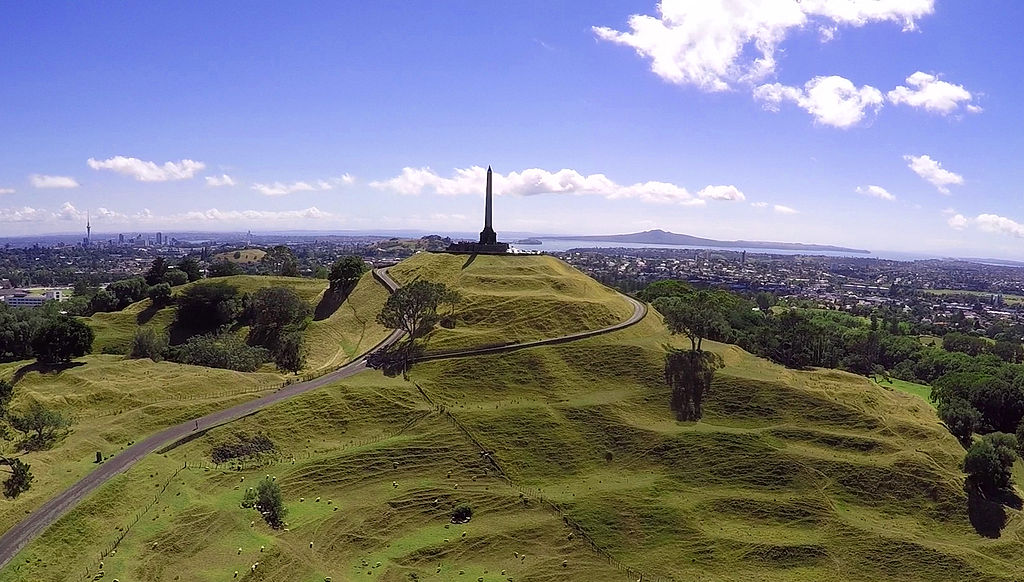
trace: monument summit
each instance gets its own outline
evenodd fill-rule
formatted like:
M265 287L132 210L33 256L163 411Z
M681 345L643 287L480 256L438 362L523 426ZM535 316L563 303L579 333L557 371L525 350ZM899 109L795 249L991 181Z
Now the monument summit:
M488 165L486 179L485 210L484 227L480 234L479 243L465 242L459 242L453 243L447 248L447 252L458 253L487 254L508 254L509 244L497 242L497 236L492 226L492 169Z

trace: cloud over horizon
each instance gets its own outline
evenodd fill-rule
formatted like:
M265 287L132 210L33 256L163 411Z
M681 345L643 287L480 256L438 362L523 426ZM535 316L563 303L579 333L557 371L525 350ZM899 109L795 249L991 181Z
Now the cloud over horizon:
M610 199L637 199L645 202L660 203L672 203L689 206L701 206L706 204L706 200L729 201L745 200L745 195L733 185L708 185L694 195L685 188L671 183L651 181L622 186L602 174L585 175L571 169L562 169L554 172L537 168L532 168L506 174L493 173L495 195L529 196L545 194L595 195ZM389 179L371 182L370 187L406 195L417 195L429 191L443 196L484 194L487 170L479 165L467 168L455 169L451 177L442 177L429 167L418 168L405 167L399 175Z
M877 198L889 201L893 201L897 198L884 188L876 185L868 185L863 187L859 186L855 189L856 192L863 195Z
M935 186L939 192L946 195L951 195L948 185L961 185L965 182L962 176L946 169L942 167L941 163L933 159L927 155L916 156L912 155L904 155L903 157L908 163L908 167L921 178Z
M194 177L196 173L205 169L206 165L202 162L186 159L175 162L168 161L161 165L151 161L146 161L132 157L127 157L118 155L101 161L90 157L87 161L87 165L95 170L107 170L132 177L138 181L149 182L158 182L190 179Z
M35 188L40 189L69 189L79 187L79 183L74 178L66 176L44 175L34 174L29 177L31 185Z

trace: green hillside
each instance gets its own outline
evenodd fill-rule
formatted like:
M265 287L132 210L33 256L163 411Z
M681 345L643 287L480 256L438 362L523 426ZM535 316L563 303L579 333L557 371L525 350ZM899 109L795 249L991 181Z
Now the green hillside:
M1024 578L1020 512L983 499L967 499L959 466L964 452L923 399L841 371L790 371L731 346L705 342L724 358L700 423L675 422L662 372L662 345L682 341L667 335L655 311L635 327L582 341L491 356L437 361L415 365L408 382L371 371L282 403L149 459L106 485L19 555L0 580L61 580L97 571L99 557L123 536L114 553L104 556L104 579L139 580L409 581L414 580L609 580L802 581L836 580L1007 581ZM407 281L419 276L458 285L472 307L508 295L532 313L545 312L561 287L586 290L609 300L584 300L591 312L614 322L614 295L551 258L489 258L460 269L465 257L418 255L393 270ZM278 448L261 466L192 468L173 473L186 462L209 461L212 448L242 432L264 432ZM243 491L270 474L282 487L289 513L285 530L270 530L255 512L238 506ZM448 344L498 336L495 323L476 332L463 315ZM542 337L547 331L525 314L515 328L525 337ZM451 511L462 503L473 507L472 521L452 525ZM515 283L480 283L506 269ZM578 309L579 296L566 292L566 311ZM557 335L589 326L564 321Z
M528 256L504 257L481 255L472 258L462 255L420 253L389 269L389 273L401 285L420 278L455 286L464 298L457 308L457 321L454 329L437 328L427 338L428 351L439 351L523 342L559 336L577 331L602 328L625 320L632 312L632 306L614 292L561 261L550 256Z

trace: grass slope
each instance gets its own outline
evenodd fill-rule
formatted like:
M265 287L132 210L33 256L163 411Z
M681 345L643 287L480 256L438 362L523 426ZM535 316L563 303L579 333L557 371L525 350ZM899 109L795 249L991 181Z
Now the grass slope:
M332 580L624 580L626 567L635 568L631 578L710 581L953 580L1009 581L1024 577L1019 512L965 496L959 465L964 453L920 397L877 386L865 378L830 370L788 371L729 345L709 344L724 360L699 423L676 423L668 409L669 394L661 375L662 344L672 342L654 312L635 327L584 341L493 356L417 364L408 382L369 372L267 409L146 461L104 487L27 548L0 575L0 580L64 580L97 571L99 556L122 534L118 528L142 516L104 562L105 580L269 580L289 582ZM187 469L167 479L187 459L208 458L213 444L239 431L264 430L281 452L268 466L248 469ZM289 509L287 530L269 530L254 512L237 506L245 489L265 475L275 475ZM461 526L448 523L452 509L462 502L474 507L473 520ZM477 445L488 450L508 478L500 477Z
M222 252L217 254L212 257L212 261L223 260L240 264L246 264L257 263L266 255L266 251L259 249L242 249L244 250Z
M463 255L420 253L389 269L390 275L403 285L420 277L453 286L463 294L463 300L457 307L457 322L454 329L436 328L427 338L427 350L438 351L538 340L611 325L630 317L633 308L613 291L557 259L547 256L530 256L508 257L480 255L472 259Z

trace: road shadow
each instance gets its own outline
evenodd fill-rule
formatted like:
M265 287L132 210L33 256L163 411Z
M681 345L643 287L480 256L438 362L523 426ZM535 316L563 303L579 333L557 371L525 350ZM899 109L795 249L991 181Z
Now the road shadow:
M338 288L330 288L325 291L321 299L314 309L313 320L320 321L328 318L335 313L349 296L359 281L355 281Z
M13 384L17 384L25 375L31 372L37 372L41 374L50 374L54 375L59 374L63 371L85 365L85 362L76 362L72 361L58 364L46 364L38 362L34 362L21 367L14 373L11 380Z
M999 538L1008 521L1008 516L1005 508L1009 507L1020 510L1024 504L1019 496L1013 491L1009 489L1001 489L995 490L987 489L977 486L969 478L964 488L968 498L968 513L971 524L979 535L992 539Z

